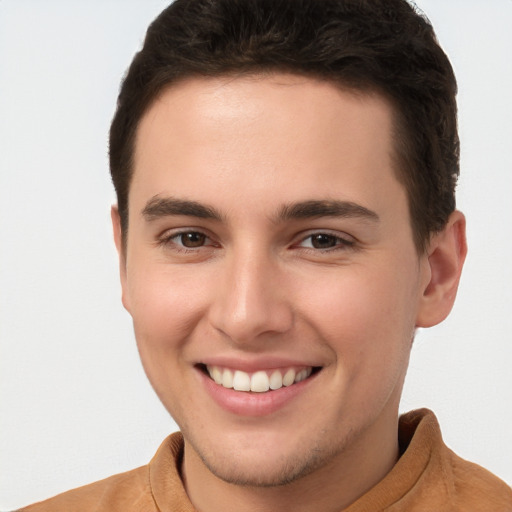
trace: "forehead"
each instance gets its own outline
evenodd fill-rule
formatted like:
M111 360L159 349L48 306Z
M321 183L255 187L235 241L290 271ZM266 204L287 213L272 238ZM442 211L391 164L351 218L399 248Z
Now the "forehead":
M164 119L168 122L179 123L182 129L178 135L193 135L201 130L208 130L211 134L229 131L237 133L242 124L245 130L251 124L259 130L257 122L263 119L277 130L287 124L288 133L293 134L305 127L304 123L316 123L312 128L336 128L341 115L345 124L350 124L355 116L367 128L373 125L383 135L387 135L393 111L390 104L379 94L346 88L332 82L293 74L263 74L206 78L195 77L182 80L164 89L145 112L139 124L136 140L136 154L140 155L142 142L148 138L140 135L142 131L150 136L151 126ZM315 132L310 130L309 136L313 136ZM319 135L325 136L324 129ZM155 126L159 131L161 126Z
M141 119L136 138L132 191L138 196L148 198L160 194L174 195L176 188L183 195L199 200L215 197L245 196L247 206L260 192L279 201L308 199L314 196L362 195L359 201L378 199L384 181L395 180L392 162L392 109L386 100L377 94L364 94L341 89L331 83L295 75L278 74L237 77L193 78L176 84L163 91Z

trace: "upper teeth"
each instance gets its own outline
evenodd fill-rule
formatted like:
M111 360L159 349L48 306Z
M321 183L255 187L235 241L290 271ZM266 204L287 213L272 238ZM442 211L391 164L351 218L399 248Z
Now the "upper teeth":
M252 374L239 370L226 369L215 366L207 366L207 370L211 378L218 384L237 391L266 392L270 390L277 390L284 386L289 386L305 379L311 375L312 367L298 369L292 368L281 370L258 371Z

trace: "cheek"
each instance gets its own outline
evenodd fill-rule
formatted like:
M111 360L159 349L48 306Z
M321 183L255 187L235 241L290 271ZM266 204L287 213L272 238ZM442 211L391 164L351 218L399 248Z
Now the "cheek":
M368 268L350 269L341 269L338 276L330 281L328 287L309 294L307 310L304 314L309 316L310 322L314 324L324 340L336 354L339 364L346 368L348 365L354 373L361 372L382 376L386 368L392 373L407 360L414 329L415 309L416 298L411 283L411 272L390 272L387 265L387 272L380 272Z
M156 357L167 351L171 351L178 348L185 343L188 335L200 319L206 306L206 300L205 287L197 280L183 272L177 273L170 268L153 271L148 269L132 274L130 282L130 310L133 320L137 342L141 351L151 350Z
M147 269L131 276L130 286L131 300L130 312L132 316L137 345L143 367L152 386L166 408L173 416L180 417L182 405L180 399L182 387L186 386L187 378L191 378L185 371L187 365L182 363L186 357L186 347L192 333L203 315L204 305L204 289L185 275L167 270L155 272Z

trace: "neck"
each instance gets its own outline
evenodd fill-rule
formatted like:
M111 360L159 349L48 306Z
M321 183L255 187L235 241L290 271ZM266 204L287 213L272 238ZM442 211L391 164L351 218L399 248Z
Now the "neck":
M394 416L382 417L361 434L342 452L334 455L330 461L316 470L288 484L271 487L242 486L226 482L214 475L204 464L192 447L185 442L185 450L182 473L187 493L195 508L200 512L233 512L241 510L248 512L260 512L274 510L301 512L315 512L319 510L327 512L339 512L355 501L384 478L397 461L399 451L397 438L398 414L394 411Z

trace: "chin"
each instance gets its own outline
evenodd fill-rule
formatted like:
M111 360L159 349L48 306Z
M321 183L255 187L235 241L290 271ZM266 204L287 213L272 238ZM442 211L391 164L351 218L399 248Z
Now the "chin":
M232 459L226 464L210 463L206 460L202 460L213 475L228 483L240 486L255 487L276 487L290 484L295 481L309 474L322 465L322 462L316 454L313 457L303 460L292 459L283 461L279 460L265 461L265 463L261 464L254 460L247 461L247 465L241 460L234 468Z
M238 449L232 446L228 449L221 452L195 450L203 463L210 472L218 478L230 484L251 487L276 487L290 484L327 465L335 457L337 452L332 447L322 446L322 442L305 448L305 443L299 443L285 450L263 448L264 443L253 440L251 448Z

